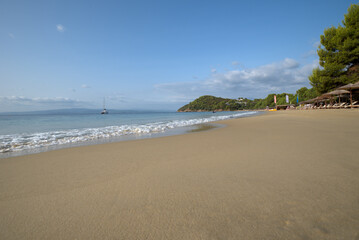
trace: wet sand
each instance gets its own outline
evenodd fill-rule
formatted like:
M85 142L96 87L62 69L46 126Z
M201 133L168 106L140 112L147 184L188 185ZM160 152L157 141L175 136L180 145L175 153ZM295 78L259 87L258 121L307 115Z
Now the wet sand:
M0 239L354 239L359 240L359 110L318 110L314 111L289 111L275 112L253 117L221 121L226 127L182 135L57 150L49 152L0 160Z

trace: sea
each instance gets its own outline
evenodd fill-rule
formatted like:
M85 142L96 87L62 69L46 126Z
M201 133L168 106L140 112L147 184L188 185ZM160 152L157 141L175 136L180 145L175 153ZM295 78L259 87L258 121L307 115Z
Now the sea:
M177 112L131 111L109 110L109 114L101 115L99 110L75 109L69 110L59 110L35 112L15 113L4 113L0 114L0 158L5 158L42 152L63 148L119 141L157 137L187 133L199 126L205 124L213 124L213 122L232 118L238 118L252 116L260 113L255 111L221 112Z

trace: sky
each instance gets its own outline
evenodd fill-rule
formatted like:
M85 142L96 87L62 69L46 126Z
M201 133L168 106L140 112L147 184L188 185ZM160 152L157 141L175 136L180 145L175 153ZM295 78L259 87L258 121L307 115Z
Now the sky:
M0 0L0 112L8 112L71 108L102 108L104 98L108 109L119 109L174 110L203 95L209 95L228 98L264 98L271 93L294 93L301 87L310 87L308 77L318 64L317 49L320 43L320 36L326 28L340 25L349 6L358 1L346 0L278 0L268 1L216 0L162 0L72 1Z

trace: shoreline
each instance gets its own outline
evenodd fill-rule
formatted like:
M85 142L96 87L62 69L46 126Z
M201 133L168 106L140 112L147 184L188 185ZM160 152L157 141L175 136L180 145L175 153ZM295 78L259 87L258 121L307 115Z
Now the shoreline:
M207 124L219 127L223 125L219 123L224 120L216 120L216 121L185 126L170 128L163 131L144 133L135 133L116 136L106 137L89 140L67 143L63 143L51 144L43 146L33 147L26 149L15 150L6 152L0 152L0 160L13 157L22 156L57 150L62 149L73 148L85 146L91 146L95 145L126 141L130 141L142 139L147 139L177 135L187 134L193 132L199 131L198 129L198 125ZM257 111L251 111L255 117L257 115L263 114L263 112ZM244 116L239 116L234 118L250 117L253 115L246 115ZM208 129L200 129L200 131L210 130Z
M183 134L187 134L191 129L195 129L197 125L182 127L174 129L169 129L164 132L160 132L144 134L137 134L127 135L116 137L106 138L94 140L90 140L81 142L64 144L59 144L47 146L39 147L31 149L27 149L16 151L10 152L0 153L0 162L2 158L3 159L30 155L54 151L62 149L66 149L82 147L100 145L105 144L122 142L127 141L134 141L144 139L160 138L162 137L179 135Z
M359 148L358 110L324 110L320 111L280 111L256 116L221 121L226 127L187 134L64 149L0 160L0 235L5 239L206 239L353 239L359 238L359 201Z
M45 147L40 147L32 149L28 149L17 151L10 152L0 153L0 160L9 158L26 156L28 155L39 154L58 150L65 149L84 147L89 146L101 145L106 144L140 140L147 139L161 138L171 136L181 135L204 131L209 131L218 128L225 127L225 124L220 124L221 120L217 122L212 122L204 124L198 124L190 126L185 127L181 127L174 129L169 129L163 132L152 133L148 134L132 135L127 135L119 137L115 137L81 142L76 143L66 144L53 145Z

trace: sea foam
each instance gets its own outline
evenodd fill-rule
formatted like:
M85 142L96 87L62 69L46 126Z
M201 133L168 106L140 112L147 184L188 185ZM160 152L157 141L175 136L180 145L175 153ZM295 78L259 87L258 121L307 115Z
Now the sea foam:
M167 130L177 128L212 122L232 118L238 118L254 114L257 112L241 112L229 115L213 116L205 118L198 118L182 120L173 120L166 122L157 122L142 124L130 124L115 126L111 126L96 128L92 128L76 129L60 131L53 131L32 133L5 135L0 135L0 153L12 152L17 151L26 150L57 145L70 144L103 139L132 135L142 135L163 132Z

